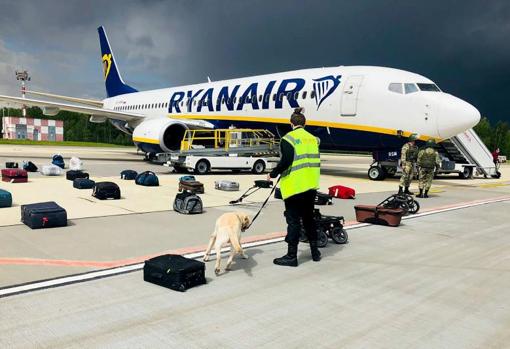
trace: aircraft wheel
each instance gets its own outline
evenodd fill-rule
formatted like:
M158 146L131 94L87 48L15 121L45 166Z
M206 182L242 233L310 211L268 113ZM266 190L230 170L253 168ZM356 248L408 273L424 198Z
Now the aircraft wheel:
M385 172L383 168L379 166L371 166L368 171L368 175L369 179L374 180L383 180L386 176Z

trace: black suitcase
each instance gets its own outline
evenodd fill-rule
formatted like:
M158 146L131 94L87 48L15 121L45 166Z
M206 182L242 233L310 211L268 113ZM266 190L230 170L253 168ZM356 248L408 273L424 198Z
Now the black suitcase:
M70 170L66 172L66 179L69 180L74 181L74 179L79 178L89 178L89 174L80 170Z
M90 189L94 188L95 184L95 181L91 180L88 178L75 178L73 182L73 187L77 189Z
M156 284L164 287L183 292L192 287L197 285L206 284L205 273L205 263L193 259L189 259L179 255L165 254L145 261L144 268L144 281Z
M6 162L6 163L5 167L8 168L17 168L19 167L17 162Z
M33 229L67 226L67 215L66 210L54 202L43 202L33 204L21 205L21 221L28 226Z
M120 189L116 183L110 182L96 182L94 188L92 195L98 199L102 200L109 199L120 199L121 197Z
M120 174L121 179L128 180L135 180L138 174L136 171L132 170L123 170Z

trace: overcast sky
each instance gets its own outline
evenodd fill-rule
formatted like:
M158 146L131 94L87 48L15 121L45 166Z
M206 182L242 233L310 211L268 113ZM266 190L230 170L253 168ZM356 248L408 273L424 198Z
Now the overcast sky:
M344 65L374 65L394 67L419 73L432 79L444 90L470 102L492 120L510 120L507 106L510 94L510 0L422 1L364 0L306 1L261 0L159 1L50 1L0 1L0 94L20 94L14 75L14 69L24 68L30 71L33 80L30 85L32 89L82 97L105 98L101 69L97 27L104 24L124 81L140 90L203 82L209 77L216 80L305 68Z

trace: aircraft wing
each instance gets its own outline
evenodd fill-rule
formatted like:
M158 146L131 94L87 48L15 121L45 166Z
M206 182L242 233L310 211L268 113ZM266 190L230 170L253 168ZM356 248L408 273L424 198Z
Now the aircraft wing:
M64 100L65 101L83 104L92 106L97 107L103 107L103 102L99 100L95 100L79 98L60 95L50 93L27 90L26 93L29 94L47 97Z
M90 106L81 106L70 104L53 102L33 99L0 95L0 102L5 102L15 104L22 106L23 105L33 107L39 107L42 109L50 109L57 112L63 110L80 113L113 119L125 121L127 122L143 120L144 116L140 114L111 110Z

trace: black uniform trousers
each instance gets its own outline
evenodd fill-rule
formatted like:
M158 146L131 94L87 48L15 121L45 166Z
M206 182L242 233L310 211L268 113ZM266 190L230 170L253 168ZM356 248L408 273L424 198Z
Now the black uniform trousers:
M316 194L316 190L310 190L305 192L294 195L284 200L285 206L285 213L286 221L288 225L287 230L287 234L285 240L289 245L298 245L302 227L304 227L305 233L309 241L318 241L318 236L314 218L314 202Z

